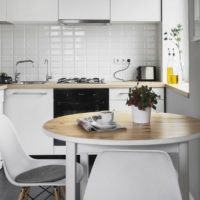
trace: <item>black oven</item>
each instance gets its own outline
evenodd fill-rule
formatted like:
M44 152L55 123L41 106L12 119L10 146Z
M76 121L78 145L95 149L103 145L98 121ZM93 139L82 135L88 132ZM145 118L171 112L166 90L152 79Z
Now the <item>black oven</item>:
M54 89L54 117L57 117L76 113L89 112L99 111L104 110L108 110L109 108L109 89ZM65 145L65 142L57 140L54 140L54 145L56 146Z

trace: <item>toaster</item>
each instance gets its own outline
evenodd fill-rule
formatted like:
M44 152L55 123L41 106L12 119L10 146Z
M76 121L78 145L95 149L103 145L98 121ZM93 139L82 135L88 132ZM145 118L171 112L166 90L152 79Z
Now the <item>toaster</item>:
M137 75L136 79L139 81L156 81L156 67L154 66L141 66L137 67Z

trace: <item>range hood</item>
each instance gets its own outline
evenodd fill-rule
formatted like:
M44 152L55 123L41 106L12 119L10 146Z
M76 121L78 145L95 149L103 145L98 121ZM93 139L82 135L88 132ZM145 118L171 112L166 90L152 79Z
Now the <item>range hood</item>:
M110 23L110 19L106 19L102 20L104 19L99 20L95 19L96 20L88 19L75 19L77 20L71 19L59 19L59 21L58 19L59 23L66 25L70 25L83 24L106 24Z
M78 24L82 23L87 24L105 24L110 23L110 0L63 0L59 0L59 19L58 21L63 24Z
M13 24L7 21L0 21L0 25L11 25Z

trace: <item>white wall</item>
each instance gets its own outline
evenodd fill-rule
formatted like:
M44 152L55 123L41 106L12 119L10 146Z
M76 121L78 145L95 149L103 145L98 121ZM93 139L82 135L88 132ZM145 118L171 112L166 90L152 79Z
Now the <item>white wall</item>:
M122 77L121 78L134 80L135 76L134 72L136 67L140 65L159 65L160 55L159 51L160 47L160 25L157 23L133 23L131 24L114 24L105 26L101 25L97 26L86 26L88 25L76 26L48 25L0 25L0 64L1 70L6 72L12 76L16 62L19 60L27 59L31 59L35 61L37 67L33 68L30 64L26 66L19 65L19 72L21 69L22 75L24 80L32 80L36 79L41 80L45 80L46 68L44 64L44 61L47 57L52 68L53 78L55 81L59 78L64 77L85 77L89 78L94 77L104 78L107 80L113 80L113 72L126 66L112 63L114 58L130 58L132 62L130 69L118 75Z
M167 112L183 114L192 116L200 118L200 42L190 42L189 45L189 61L190 65L189 67L190 93L190 97L188 98L182 96L174 92L169 89L167 91ZM191 143L189 152L190 156L190 173L191 191L193 196L195 200L199 200L200 198L199 188L200 186L200 142L196 141ZM189 0L189 19L190 30L192 30L192 17L193 13L192 8L191 1ZM199 154L195 153L199 151Z

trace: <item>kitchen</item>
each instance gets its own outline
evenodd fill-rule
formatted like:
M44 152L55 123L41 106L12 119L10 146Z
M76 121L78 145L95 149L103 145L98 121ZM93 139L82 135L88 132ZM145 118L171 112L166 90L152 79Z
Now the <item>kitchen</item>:
M160 108L160 112L166 111L167 112L187 115L195 117L199 117L200 110L197 105L199 101L198 86L200 85L198 75L198 61L199 43L188 39L189 31L184 31L183 35L184 69L184 75L186 81L190 80L190 95L188 99L188 91L182 91L167 86L164 93L164 88L166 80L166 68L168 60L167 55L167 44L163 39L163 32L175 27L180 22L186 30L192 30L193 14L193 9L192 2L182 1L177 0L172 2L166 0L160 1L154 0L150 2L143 0L140 5L134 1L128 1L124 2L119 0L111 1L111 7L106 6L106 13L96 11L97 9L89 7L96 12L85 12L92 15L85 18L95 20L101 17L103 21L111 18L111 23L107 24L77 24L67 25L59 24L58 21L62 23L76 23L73 21L64 21L61 19L81 19L80 13L84 12L79 10L77 1L73 2L74 9L68 9L64 5L66 1L59 1L59 5L57 0L51 2L47 1L25 1L1 0L0 13L0 18L2 22L9 22L13 24L4 24L0 25L0 36L1 52L0 63L1 71L6 73L15 80L16 63L21 60L31 60L35 63L18 64L17 69L20 73L20 81L45 81L47 75L52 77L47 84L8 84L1 87L6 87L4 93L5 98L4 103L4 112L10 113L14 115L15 121L21 115L16 126L23 127L24 131L22 131L25 142L30 139L25 133L31 126L36 127L35 124L30 124L31 121L35 121L36 116L31 114L26 128L22 121L26 120L27 112L32 114L36 109L38 113L42 113L39 124L49 119L54 117L53 103L53 88L69 88L78 89L86 86L83 84L54 84L61 78L95 78L97 77L105 82L104 84L92 84L87 87L92 88L109 88L109 109L130 109L125 104L126 97L119 97L119 93L127 93L127 88L133 87L136 82L123 82L117 81L113 76L114 72L127 67L127 59L131 60L129 68L122 72L116 75L125 80L136 80L136 68L139 66L157 66L157 80L162 82L151 82L152 87L161 93ZM196 185L199 185L199 160L198 155L193 153L199 150L198 143L192 142L189 153L193 156L190 156L191 184L191 194L193 199L199 199L199 193ZM47 154L62 154L63 151L62 146L53 145L51 138L46 139L45 136L37 148L34 148L34 144L28 143L26 149L30 155ZM42 101L35 99L33 105L33 96L29 97L30 101L25 101L24 96L28 99L27 95L23 94L23 102L19 95L15 95L16 100L13 104L11 97L19 88L22 92L28 92L32 91L41 93L46 92L49 94ZM31 134L32 140L38 141L37 136L42 135L40 128L32 131L37 131L38 135ZM84 4L87 10L88 5L96 7L97 1L92 5L90 1ZM45 139L47 149L43 148ZM41 103L49 105L44 108ZM76 16L61 16L66 14ZM189 9L189 23L187 18ZM105 5L109 1L103 1ZM191 39L193 34L191 31L190 36Z

